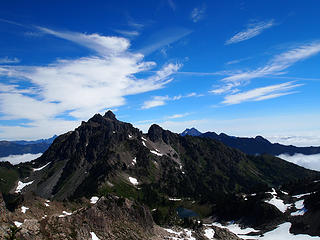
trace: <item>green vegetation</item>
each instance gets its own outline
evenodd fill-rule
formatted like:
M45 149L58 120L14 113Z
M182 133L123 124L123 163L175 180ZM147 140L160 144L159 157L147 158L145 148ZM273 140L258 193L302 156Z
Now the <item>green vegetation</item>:
M139 199L141 194L138 189L131 185L122 181L120 181L117 183L112 187L107 184L105 184L100 188L98 192L100 196L105 196L111 193L116 195L120 197L126 198L134 200L138 200Z
M19 175L18 171L10 164L1 162L0 165L0 192L4 193L8 193L14 186L18 179Z
M9 235L5 236L5 238L7 240L18 240L20 239L16 237L16 235L21 229L14 225L12 225L11 227L10 225L10 230L6 233Z

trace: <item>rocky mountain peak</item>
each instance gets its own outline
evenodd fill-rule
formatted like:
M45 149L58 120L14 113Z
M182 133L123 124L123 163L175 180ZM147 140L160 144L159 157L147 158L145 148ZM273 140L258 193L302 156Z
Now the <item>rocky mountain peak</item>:
M151 141L152 140L154 142L161 140L162 140L162 135L164 130L158 125L156 124L152 124L154 125L151 125L148 131L148 135Z
M181 133L180 135L183 136L189 135L192 136L200 136L202 133L195 128L193 127L190 129L188 129L188 128Z
M117 120L115 114L110 110L109 110L105 113L104 118L106 118L112 120Z

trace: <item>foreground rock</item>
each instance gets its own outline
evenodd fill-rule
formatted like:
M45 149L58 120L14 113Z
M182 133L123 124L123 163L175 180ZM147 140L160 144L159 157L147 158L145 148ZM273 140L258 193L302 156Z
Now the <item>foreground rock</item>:
M143 206L130 200L110 195L106 197L101 197L96 204L86 207L81 208L73 212L64 211L61 215L56 214L38 219L28 214L28 218L21 221L21 231L17 234L21 240L64 239L92 239L94 234L99 239L131 239L135 240L150 239L154 234L154 223L149 210ZM18 215L11 212L11 222L14 223L13 219ZM8 228L8 224L4 225L1 222L3 229ZM6 231L2 231L1 237L5 237Z

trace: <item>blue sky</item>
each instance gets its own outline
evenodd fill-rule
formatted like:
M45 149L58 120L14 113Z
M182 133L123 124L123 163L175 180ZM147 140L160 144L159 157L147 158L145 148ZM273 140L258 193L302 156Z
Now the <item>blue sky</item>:
M262 135L273 141L303 145L320 145L320 114L319 110L320 96L320 30L319 1L181 1L173 0L151 1L37 1L12 0L2 3L0 17L0 139L30 139L45 138L71 130L97 112L101 113L111 108L120 120L130 122L145 132L153 122L178 133L186 128L195 127L202 131L224 132L231 135L244 136Z

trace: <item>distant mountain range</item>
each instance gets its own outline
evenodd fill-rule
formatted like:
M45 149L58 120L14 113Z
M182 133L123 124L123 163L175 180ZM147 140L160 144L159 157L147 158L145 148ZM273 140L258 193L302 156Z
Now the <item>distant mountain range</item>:
M19 155L29 153L35 154L37 153L41 153L45 152L52 143L57 136L55 134L54 136L48 139L43 139L32 141L23 141L25 140L17 141L0 141L0 157L5 157L11 155Z
M320 147L298 147L291 145L284 145L277 143L272 143L266 139L261 136L256 136L255 138L239 137L230 136L223 133L217 134L213 132L200 133L196 128L190 128L192 129L187 129L181 133L182 136L189 135L194 136L198 136L200 137L213 139L221 142L230 147L238 149L243 152L249 154L253 155L258 154L270 154L276 156L282 154L294 155L295 153L299 153L307 155L317 154L320 153Z

